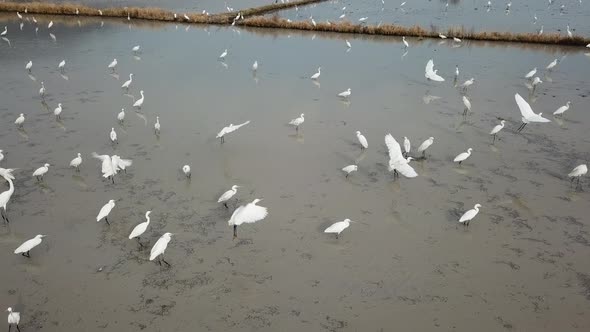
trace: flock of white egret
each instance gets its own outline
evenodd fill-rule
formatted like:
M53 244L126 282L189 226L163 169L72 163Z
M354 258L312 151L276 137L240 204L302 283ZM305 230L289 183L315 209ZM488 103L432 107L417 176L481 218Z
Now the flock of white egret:
M426 151L434 144L434 137L429 137L420 144L415 157L410 156L411 150L411 140L404 136L403 146L390 134L386 134L384 140L389 156L388 170L393 173L394 180L400 174L407 178L414 178L419 176L410 163L414 158L426 158ZM268 208L257 205L262 199L257 198L236 208L227 222L233 229L233 236L237 238L237 227L243 224L254 223L264 219L268 216ZM104 178L114 182L117 174L125 171L134 164L132 160L123 158L117 155L99 154L92 151L91 156L100 162L100 170ZM517 93L514 98L521 115L522 123L516 131L521 132L527 124L551 122L540 113L534 113L529 103ZM9 189L0 193L0 206L3 220L7 223L11 222L7 213L7 206L15 191L14 182L16 168L0 168L0 175L9 183ZM171 266L163 257L174 233L164 232L152 247L148 259L152 261L157 259L158 264ZM30 251L42 243L43 238L48 235L39 234L23 243L13 252L30 258ZM138 224L133 228L128 238L136 240L141 247L145 247L140 238L148 231L151 211L146 211L145 216L146 221ZM425 79L435 84L446 81L435 68L434 61L429 59L425 68ZM110 225L108 217L116 206L116 200L111 198L99 211L96 217L97 222L104 220L106 224ZM323 232L336 234L336 238L355 221L345 219L326 228ZM467 211L458 219L459 223L466 226L477 216L482 205L478 203L473 208ZM247 121L237 125L231 124L223 128L216 136L223 144L227 135L251 123ZM234 185L221 195L217 202L229 209L228 203L236 194L240 186ZM581 177L587 174L587 164L581 164L573 169L567 176L579 183ZM33 171L32 176L41 182L50 172L50 164L46 163ZM468 159L474 151L471 147L458 154L452 161L460 165ZM455 86L467 91L476 81L473 77L459 85L456 84L459 74L459 68L455 67ZM8 320L9 326L15 325L19 331L20 314L8 308ZM542 83L537 75L537 67L523 76L535 86ZM497 135L505 128L506 120L502 119L490 132L494 145ZM304 113L287 122L298 131L305 121ZM68 164L78 172L83 161L82 153L78 153ZM360 148L369 149L368 139L359 131L355 131ZM466 95L462 95L462 100L465 107L463 114L467 116L472 110L472 103ZM359 165L348 165L342 168L346 178L359 169ZM132 107L139 109L144 105L145 98L144 91L140 90L141 97L134 102ZM552 114L560 117L571 107L569 101ZM112 144L120 144L113 126L108 136ZM132 84L136 84L131 73L128 80L123 83L121 89L129 90ZM160 116L156 116L156 121L153 126L155 135L161 135ZM113 59L106 67L108 71L115 72L118 66L118 59ZM13 123L17 126L25 126L25 116L22 112ZM62 103L58 103L54 111L55 118L59 119L63 111ZM180 168L187 178L191 177L191 165L185 165ZM347 99L352 95L351 88L336 95L340 98ZM115 116L118 122L125 122L125 108ZM45 99L46 85L42 81L38 96ZM28 61L24 67L29 74L34 71L33 61ZM65 59L57 64L58 71L67 71ZM545 68L549 71L555 69L560 60L556 59ZM315 81L320 79L321 67L317 67L317 72L309 77ZM229 54L226 48L218 57L221 61ZM137 45L130 49L135 54L140 53L141 47ZM256 60L250 68L254 71L259 70L259 64ZM405 48L411 47L405 37L401 39ZM0 149L0 162L4 160L4 151ZM351 47L350 41L346 40L347 48ZM440 35L444 40L448 36ZM47 28L53 26L52 21ZM6 26L3 35L7 33ZM455 38L458 44L461 40Z

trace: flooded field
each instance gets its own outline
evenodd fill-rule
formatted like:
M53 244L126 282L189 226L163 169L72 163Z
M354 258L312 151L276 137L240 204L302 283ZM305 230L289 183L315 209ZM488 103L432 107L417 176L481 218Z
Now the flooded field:
M590 12L590 3L574 1L555 1L550 5L545 1L517 1L511 3L510 10L506 10L509 1L491 1L492 5L488 7L486 0L461 1L417 0L407 1L401 6L402 1L359 0L361 1L340 0L324 2L308 6L282 11L276 15L293 20L306 20L312 16L317 22L328 20L334 22L345 20L358 24L360 19L365 19L365 24L376 25L384 23L392 23L408 26L419 25L426 28L433 27L441 30L445 30L450 27L463 27L469 30L482 31L539 32L543 26L543 33L552 33L559 32L565 35L568 23L574 34L586 35L590 34L590 25L586 23Z
M402 49L400 39L345 35L166 24L136 25L123 20L87 21L66 25L59 22L49 31L18 22L13 14L2 19L8 27L7 40L0 40L0 101L0 146L5 156L0 166L16 168L15 193L6 208L11 222L0 224L0 306L20 310L22 331L187 331L435 331L589 331L590 287L589 181L586 177L578 188L566 176L575 166L590 161L589 122L590 58L579 48L493 43L446 43L408 38L410 49ZM395 179L389 171L384 135L411 139L413 152L428 136L436 137L425 159L410 162L420 176ZM237 240L227 223L235 206L259 198L270 213L265 220L239 227ZM100 164L90 153L116 154L133 160L133 165L111 183L100 175ZM522 119L513 99L517 92L553 122L528 125L522 133L515 133ZM164 232L176 233L165 252L170 268L148 261L149 249ZM143 250L128 235L150 209L152 222L142 239L148 246ZM16 247L37 234L49 235L27 258L12 253ZM328 225L346 218L356 221L337 238L322 232ZM431 57L446 82L436 83L424 79L424 66ZM242 186L228 209L217 203L218 196L235 184ZM222 127L251 120L250 124L227 136L223 145L214 137ZM107 200L116 198L116 206L109 216L110 226L94 219ZM484 205L467 229L456 220L476 203ZM542 82L532 94L523 75L536 66ZM460 69L458 84L474 76L475 84L463 92L452 83L456 64ZM42 181L36 181L31 172L46 162L52 165ZM501 118L508 121L494 144L489 133ZM368 138L369 148L362 152L354 134L358 129ZM305 122L297 133L287 122L305 112ZM67 166L79 151L84 159L79 173ZM459 166L451 159L471 147L473 155ZM463 117L462 93L471 99L473 112ZM550 114L569 100L572 105L562 118ZM360 170L346 178L340 169L355 162ZM138 112L131 107L143 89L146 101ZM131 72L135 75L128 93L120 87ZM179 171L185 163L193 167L190 181ZM13 125L20 112L27 117L22 128ZM52 114L58 103L64 104L60 121ZM156 115L161 119L161 135L153 134ZM551 73L543 69L555 58L561 60ZM122 107L128 112L122 125L115 118ZM111 127L118 133L118 145L108 140ZM315 83L308 78L321 66L321 78ZM114 74L106 68L115 57L119 61ZM349 101L335 96L350 87ZM43 81L47 91L43 101L37 93ZM56 67L63 58L67 64L63 74ZM250 71L253 61L260 63L256 76ZM30 74L23 68L30 59L34 65ZM225 48L229 53L223 62L217 58ZM132 46L141 44L141 52L134 56ZM0 192L8 190L8 184L2 180Z

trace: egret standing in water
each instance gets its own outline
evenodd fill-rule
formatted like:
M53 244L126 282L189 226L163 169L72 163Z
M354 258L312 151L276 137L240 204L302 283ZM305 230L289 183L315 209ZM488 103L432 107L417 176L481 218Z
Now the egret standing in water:
M404 158L400 145L390 133L385 136L385 143L388 149L389 159L388 170L394 172L394 179L400 173L408 178L413 178L418 176L414 169L408 163L413 159L412 157Z
M32 67L33 64L32 61L30 61L26 64L25 68L30 74Z
M353 172L358 171L358 166L356 165L349 165L342 168L342 171L346 173L346 178Z
M235 185L233 185L230 190L227 191L220 196L218 200L218 203L223 203L223 205L227 208L229 208L227 204L227 200L228 202L237 192L237 188L239 188L239 186Z
M493 135L493 142L495 142L496 136L504 127L505 123L505 120L501 120L499 125L497 125L491 130L490 135Z
M425 69L425 77L429 80L435 81L438 82L442 82L446 80L436 73L439 70L434 70L434 64L432 59L430 59L427 63Z
M104 178L111 178L113 184L114 182L114 175L116 174L116 170L113 166L112 158L108 155L99 155L95 152L93 152L92 155L95 158L101 160L102 164L101 165L101 171L102 173Z
M554 68L555 68L558 63L558 59L554 59L552 62L547 65L546 69L550 71Z
M41 88L39 90L39 95L40 95L43 100L46 92L46 91L43 80L41 83Z
M571 102L569 101L567 101L566 105L560 107L552 114L555 115L562 115L564 113L568 110L569 110Z
M152 261L159 256L161 257L158 261L158 262L161 267L161 262L165 262L168 266L172 266L163 258L163 254L164 254L168 244L171 240L171 236L175 234L171 233L167 232L160 237L154 245L151 250L149 260Z
M349 219L345 219L344 221L340 221L333 224L324 230L324 233L331 233L336 234L336 238L338 239L340 233L350 226L350 222L354 222Z
M190 179L191 177L191 169L189 165L184 165L182 168L182 170L186 177Z
M407 156L410 152L411 148L411 144L410 140L406 137L404 137L404 156Z
M161 126L159 120L159 116L156 116L156 123L154 125L155 134L157 135L161 134L160 133Z
M311 78L312 80L316 80L319 79L319 78L321 74L321 67L318 67L318 68L317 72L312 75Z
M58 107L54 109L54 114L56 118L56 119L60 119L62 117L60 117L62 110L62 104L60 103L58 103Z
M338 94L339 97L346 99L350 97L351 93L351 89L349 87L348 89Z
M77 172L79 172L79 166L81 165L82 161L81 153L77 153L77 157L76 157L70 161L70 167L75 167Z
M466 228L467 227L472 219L479 213L479 209L481 206L481 204L476 204L473 209L469 210L462 215L459 220L459 222L463 224Z
M113 143L119 144L118 143L117 134L114 129L114 127L113 127L110 132L109 137L112 142Z
M537 68L536 67L534 68L525 75L526 80L527 79L529 79L533 78L537 71Z
M226 48L220 55L218 58L220 60L224 60L228 54L228 50Z
M16 254L20 254L25 257L30 258L30 250L37 246L42 242L42 238L46 236L47 235L36 235L34 238L26 241L17 248L14 252Z
M471 103L467 97L465 96L463 96L462 99L463 102L465 107L464 110L463 115L467 115L467 113L471 111Z
M405 38L405 36L403 36L402 39L402 41L406 49L410 46L409 45Z
M461 163L470 157L473 149L472 148L468 148L468 150L458 155L454 158L453 162L458 162L460 166L461 164Z
M132 50L133 53L136 54L140 51L140 45L137 45L133 47Z
M289 124L295 126L296 130L297 131L298 131L298 127L303 124L305 120L304 117L304 113L301 113L300 117L294 119L289 122Z
M125 109L123 108L122 107L121 112L118 113L117 118L120 123L123 123L125 118Z
M255 61L252 66L252 70L255 74L257 72L258 68L258 63L259 62Z
M25 120L24 114L22 113L20 113L19 117L16 119L14 123L19 127L22 127Z
M11 198L14 192L14 185L12 179L15 179L14 178L11 173L12 169L8 169L6 173L8 174L3 174L3 175L5 179L9 184L9 188L8 190L1 193L0 194L0 207L2 210L1 209L0 213L3 219L4 220L8 223L10 222L8 218L6 209L7 205Z
M425 151L432 145L434 141L434 137L430 137L422 143L417 150L418 152L422 152L422 157L425 158Z
M585 164L581 164L573 169L567 176L571 178L571 182L573 182L577 177L577 181L579 185L580 179L581 177L587 174L588 170L587 165Z
M137 107L135 108L141 109L142 106L144 102L144 91L142 90L140 90L141 99L140 97L133 105L133 107Z
M115 69L118 63L116 58L108 65L108 69L111 69L113 73L114 71L115 73Z
M130 73L129 75L129 79L122 84L121 88L128 90L129 90L130 84L132 83L133 79L133 73Z
M66 64L65 60L62 60L58 65L58 69L63 73L65 69L65 64Z
M250 203L241 206L236 209L233 213L228 223L231 226L233 226L233 235L235 239L237 236L237 227L244 223L254 223L263 219L268 215L268 211L266 207L257 206L256 204L263 199L255 199Z
M47 163L40 167L33 172L32 176L36 177L39 181L48 171L50 164Z
M141 243L140 238L140 236L146 231L148 226L149 226L150 221L150 217L151 211L147 211L145 214L146 221L139 224L135 226L131 233L130 232L129 239L131 239L136 238L138 243L141 247L145 246Z
M233 132L237 130L241 127L246 125L250 123L250 121L248 120L241 124L237 125L230 124L229 126L225 127L217 134L216 138L220 138L221 143L224 143L225 138L225 135Z
M102 207L97 216L96 219L97 222L104 218L105 222L109 225L108 216L113 208L115 207L115 200L110 199L103 207Z
M20 322L20 313L18 312L13 312L11 307L8 307L7 312L8 312L8 316L7 320L8 322L9 328L8 332L12 331L11 330L12 325L15 325L16 327L18 332L20 332L19 324Z
M366 149L368 148L368 144L367 140L364 135L362 135L360 131L356 131L356 135L358 140L361 145L362 149Z
M552 122L548 119L542 117L542 113L536 114L533 111L530 105L517 93L515 95L515 99L518 107L522 116L522 122L523 122L516 132L522 131L527 124L531 122Z

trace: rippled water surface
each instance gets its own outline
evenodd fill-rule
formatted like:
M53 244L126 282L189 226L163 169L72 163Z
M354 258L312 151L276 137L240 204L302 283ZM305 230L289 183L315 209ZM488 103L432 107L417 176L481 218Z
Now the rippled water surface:
M44 25L37 33L29 22L21 29L13 14L1 17L8 26L8 41L0 39L0 147L6 155L0 166L17 168L14 194L6 209L12 222L0 224L0 305L20 310L22 331L181 331L192 330L231 331L475 331L588 331L590 327L590 252L588 179L573 187L565 175L575 166L590 161L588 96L590 59L578 48L492 43L441 43L437 40L408 39L411 45L406 54L398 39L266 30L235 30L231 28L105 21L38 18ZM436 137L426 159L411 162L420 177L395 179L387 170L387 152L382 139L390 132L400 141L407 135L414 149L429 136ZM151 247L163 232L177 232L165 253L170 269L148 261L149 251L126 237L149 209L153 220L143 239ZM262 197L270 215L259 223L241 226L236 240L227 222L234 206ZM99 162L89 156L93 151L133 159L133 165L112 184L100 176ZM521 134L515 132L521 121L513 96L518 92L530 101L533 109L552 119L550 124L529 124ZM49 235L27 258L11 253L25 240L37 234ZM322 233L325 227L346 217L356 221L337 239ZM478 202L484 206L467 230L456 222L462 213ZM248 120L252 123L229 135L223 145L214 136L223 126ZM435 83L424 80L424 66L431 57L446 83ZM215 201L234 183L242 186L228 210ZM523 75L536 66L543 81L532 94ZM453 86L454 65L460 65L459 83L473 76L477 82L465 92ZM107 223L94 221L99 210L110 199L118 200ZM43 181L37 182L30 174L45 162L52 164ZM488 133L502 118L508 121L494 145ZM298 133L286 123L304 112L306 121ZM66 167L79 151L84 159L80 173ZM472 157L459 166L450 161L471 146ZM560 119L550 114L570 99L573 107ZM369 148L362 152L354 135L358 129L368 138ZM463 118L462 93L471 98L473 112ZM355 162L360 170L346 179L339 169ZM130 106L144 89L146 102L139 112ZM128 95L120 88L130 72L135 79ZM179 170L184 163L193 166L192 180L187 180ZM350 87L353 91L349 102L338 99L336 94ZM113 146L107 137L112 127L119 133L119 144ZM316 85L308 78L320 65L323 73ZM21 112L27 117L22 130L12 124ZM124 124L117 124L116 115L122 107L128 111ZM58 101L64 105L61 121L52 116ZM542 69L556 57L561 62L551 73ZM114 75L105 68L115 57L119 63ZM42 80L48 90L44 101L37 95ZM155 116L160 116L161 136L154 135ZM44 24L54 19L53 41ZM66 73L60 74L56 64L66 58ZM28 59L34 61L31 75L23 69ZM225 48L230 52L223 63L216 58ZM130 47L139 44L143 51L134 57ZM260 65L256 76L249 70L256 59ZM353 44L348 52L343 39Z

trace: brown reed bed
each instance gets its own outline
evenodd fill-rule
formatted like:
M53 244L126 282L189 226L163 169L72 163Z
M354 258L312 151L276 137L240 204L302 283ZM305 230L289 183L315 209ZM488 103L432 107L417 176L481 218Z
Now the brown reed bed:
M237 14L241 13L244 18L256 15L262 15L275 11L290 8L296 6L302 6L327 0L297 0L286 3L278 3L258 7L248 8L232 12L212 14L208 15L200 13L177 13L175 18L175 12L173 11L160 8L146 7L122 7L104 8L100 9L79 4L65 3L33 2L22 3L18 2L0 2L0 11L7 12L17 12L35 14L58 15L96 16L126 18L172 22L200 23L215 24L228 24L232 23ZM188 22L184 17L185 14L189 17Z
M400 36L426 38L439 38L439 32L451 38L455 37L468 40L513 42L526 43L580 46L585 46L590 42L590 38L574 35L572 39L564 35L554 34L547 34L539 35L535 33L488 32L478 32L460 27L453 27L440 32L435 29L428 29L418 26L407 27L391 24L384 24L377 26L354 24L347 21L330 23L324 22L319 22L314 25L309 21L289 21L285 19L277 17L266 17L256 16L240 21L238 25L245 26L263 28L275 28L327 32L390 36Z
M393 24L385 24L377 26L354 24L348 21L343 21L331 23L325 22L320 22L314 25L309 21L298 21L292 22L276 16L270 17L261 15L295 6L301 6L327 0L298 0L285 3L280 3L244 9L239 11L245 19L237 22L238 25L249 27L283 29L370 35L419 37L420 38L439 38L439 32L434 28L427 29L419 26L406 27ZM22 12L26 9L29 14L68 15L121 18L128 18L156 21L227 25L232 23L238 12L221 13L208 15L197 13L176 14L172 11L159 8L129 7L105 8L100 10L96 8L75 4L65 3L55 4L44 2L21 3L13 2L0 2L0 12ZM456 37L461 39L483 41L494 41L575 46L584 46L590 43L590 38L579 36L569 37L555 33L539 35L535 33L487 32L478 32L460 27L453 27L440 32L450 37ZM184 18L184 14L190 17L188 21Z

